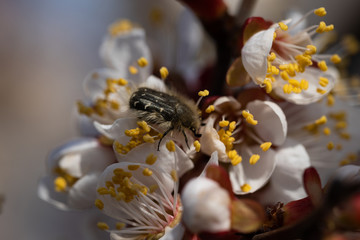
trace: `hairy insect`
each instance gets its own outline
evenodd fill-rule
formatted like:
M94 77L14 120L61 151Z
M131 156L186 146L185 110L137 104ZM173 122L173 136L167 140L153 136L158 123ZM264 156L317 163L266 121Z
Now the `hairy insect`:
M188 148L188 140L184 129L188 129L193 133L195 137L199 137L202 135L197 133L200 126L200 119L197 112L198 111L196 105L191 101L180 96L158 91L150 88L143 87L136 90L131 97L129 103L131 109L135 110L138 118L152 125L156 125L163 129L166 129L158 144L158 149L163 138L170 132L174 130L180 132L184 135L185 141Z

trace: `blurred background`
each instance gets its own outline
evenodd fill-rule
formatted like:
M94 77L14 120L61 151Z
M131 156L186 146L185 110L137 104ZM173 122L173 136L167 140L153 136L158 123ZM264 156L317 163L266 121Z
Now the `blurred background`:
M98 54L99 47L109 24L119 18L129 18L146 25L149 35L162 25L152 26L148 24L151 9L157 8L162 9L168 23L174 24L182 7L174 0L134 0L130 1L122 0L0 0L0 190L2 206L0 217L0 240L15 239L39 240L48 239L62 240L71 239L91 239L91 233L86 230L90 223L95 230L95 224L88 220L89 215L78 212L62 212L39 200L36 192L38 180L45 174L45 161L48 154L52 149L79 135L74 116L76 101L83 98L82 81L89 71L103 66ZM328 0L297 1L293 0L260 0L256 3L253 15L258 15L275 21L282 19L287 11L294 8L304 12L312 8L325 6L328 12L326 23L333 23L339 34L352 33L359 35L360 23L358 12L360 2L349 0L338 1ZM163 36L171 40L174 36L170 29ZM149 1L152 5L150 9Z

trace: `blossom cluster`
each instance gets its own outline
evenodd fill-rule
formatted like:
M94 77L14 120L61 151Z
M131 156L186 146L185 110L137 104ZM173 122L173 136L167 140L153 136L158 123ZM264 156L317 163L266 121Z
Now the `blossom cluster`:
M300 17L274 22L258 17L251 17L240 23L228 11L229 6L221 0L183 0L184 8L178 23L179 37L173 47L178 47L177 64L169 64L149 46L145 31L152 31L130 20L122 19L111 24L100 48L100 56L106 66L92 71L84 79L85 99L77 102L78 116L84 135L54 150L48 157L48 174L40 182L38 192L40 198L63 210L97 211L100 215L97 227L109 233L110 239L352 239L360 228L360 180L358 157L360 135L357 126L360 111L338 98L334 90L342 78L337 66L346 55L344 51L328 52L318 39L334 30L334 26L321 20L327 13L324 7L314 9ZM309 15L314 15L320 19L317 25L305 26ZM161 21L159 9L156 21Z

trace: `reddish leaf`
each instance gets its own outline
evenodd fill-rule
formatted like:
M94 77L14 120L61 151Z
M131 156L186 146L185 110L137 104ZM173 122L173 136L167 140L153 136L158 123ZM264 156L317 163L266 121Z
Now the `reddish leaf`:
M265 213L263 207L258 203L252 200L248 199L237 199L231 202L231 228L239 232L244 233L249 233L254 232L260 228L264 222L265 218Z
M226 81L229 86L234 87L239 87L243 86L251 81L251 79L250 77L243 66L241 56L234 61L228 70L226 76Z
M287 225L298 221L310 213L314 208L314 206L310 198L311 197L307 197L305 198L287 203L284 207L285 214L284 215L284 224Z
M323 193L321 185L321 181L318 173L315 168L311 167L309 168L308 168L304 171L303 180L304 187L306 192L314 205L319 205L321 202L323 197Z
M226 11L226 4L222 1L224 0L182 0L182 2L189 6L194 12L194 13L198 15L200 19L204 20L209 21L216 19L223 15Z

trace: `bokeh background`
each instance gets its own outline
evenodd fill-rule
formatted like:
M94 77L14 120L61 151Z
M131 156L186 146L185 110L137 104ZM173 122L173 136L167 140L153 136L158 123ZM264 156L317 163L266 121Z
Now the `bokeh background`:
M62 212L37 198L37 182L45 173L45 160L49 152L57 146L79 135L74 114L76 101L83 98L82 81L90 70L103 66L98 55L98 48L109 24L119 18L127 17L146 25L149 14L149 3L167 10L172 19L165 21L175 21L182 7L174 0L32 0L0 0L0 193L3 197L0 219L0 239L5 240L19 239L34 240L42 240L91 239L91 235L96 233L95 222L91 222L92 214L85 214L78 212ZM285 0L257 0L253 14L277 21L282 19L287 11L295 9L305 12L309 9L322 6L327 7L328 15L325 19L327 23L333 23L339 34L353 33L359 36L360 20L358 13L360 2L351 0L317 0L307 1ZM171 39L173 34L170 29L164 37ZM91 223L94 232L86 230ZM151 35L152 29L147 29Z

